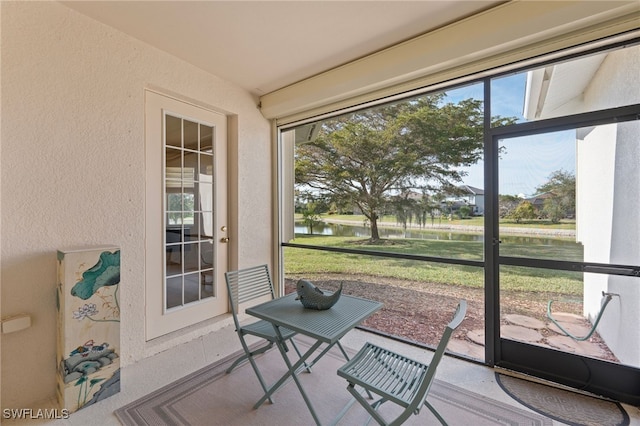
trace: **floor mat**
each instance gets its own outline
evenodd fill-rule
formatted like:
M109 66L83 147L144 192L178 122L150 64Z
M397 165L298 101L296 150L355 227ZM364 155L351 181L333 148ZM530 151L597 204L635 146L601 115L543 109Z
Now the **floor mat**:
M239 354L234 354L114 411L121 424L129 426L140 425L242 426L255 425L303 426L315 424L295 384L291 381L274 394L274 404L266 403L254 410L253 405L262 395L255 373L247 363L228 374L224 371ZM480 395L436 379L428 398L449 424L482 426L511 425L552 426L551 420L534 412ZM310 397L323 424L330 422L351 398L346 389L346 381L337 375L336 371L345 361L341 353L334 348L314 366L312 373L300 373L299 378ZM260 369L267 383L272 383L285 372L286 367L278 350L271 350L256 359ZM368 416L365 410L356 403L339 424L344 425L363 424ZM429 410L423 409L420 414L409 419L404 426L427 426L440 424ZM383 407L388 410L383 415L393 418L393 406ZM300 339L298 343L303 346L308 344Z
M525 406L545 416L570 425L579 426L626 426L630 424L630 418L624 409L619 403L545 385L507 375L496 373L496 381L507 394Z

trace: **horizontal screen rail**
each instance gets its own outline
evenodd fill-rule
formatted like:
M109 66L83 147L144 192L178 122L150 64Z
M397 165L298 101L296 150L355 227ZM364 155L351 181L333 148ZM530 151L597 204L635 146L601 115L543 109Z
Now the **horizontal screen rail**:
M579 272L595 273L624 276L640 277L640 266L605 264L586 262L581 262L563 261L543 259L510 257L500 256L499 263L503 265L530 267L535 268L552 269Z
M473 260L446 258L411 254L376 251L362 250L335 247L317 246L293 243L282 243L282 247L289 247L342 253L349 254L355 254L391 258L440 263L478 267L484 268L485 264L484 261L478 260L477 261Z

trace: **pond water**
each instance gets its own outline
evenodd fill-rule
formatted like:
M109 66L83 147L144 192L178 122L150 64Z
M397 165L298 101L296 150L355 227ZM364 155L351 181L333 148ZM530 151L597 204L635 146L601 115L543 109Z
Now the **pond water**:
M485 236L481 233L462 232L447 230L423 229L411 228L404 230L398 227L394 228L383 227L379 227L379 233L381 238L397 238L420 239L477 242L482 242ZM370 227L346 224L326 223L324 222L313 226L313 235L353 237L361 237L366 238L370 236ZM575 240L570 239L533 236L511 235L501 235L500 239L505 244L524 244L547 245L576 245ZM295 234L311 234L310 228L301 222L295 222Z

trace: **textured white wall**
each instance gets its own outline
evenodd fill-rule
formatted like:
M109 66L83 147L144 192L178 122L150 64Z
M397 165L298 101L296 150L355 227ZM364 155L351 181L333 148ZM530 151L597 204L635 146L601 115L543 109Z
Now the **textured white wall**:
M237 116L238 151L239 263L270 261L271 232L268 226L271 222L270 126L256 107L256 100L245 91L54 2L3 2L1 11L2 43L1 209L2 317L24 312L32 314L33 326L25 331L2 336L2 406L17 408L52 397L55 391L56 307L55 298L56 250L60 248L108 243L122 248L121 341L122 366L131 364L158 350L144 341L144 86L152 85L219 108ZM163 341L163 348L174 346L182 341L177 338Z
M640 199L637 192L640 187L640 170L637 163L640 158L637 136L640 132L640 123L635 121L626 123L597 127L582 145L579 155L577 178L578 223L579 237L585 246L585 261L634 265L640 257L640 223L637 216L640 211ZM598 328L599 334L623 364L640 366L640 301L640 289L637 278L591 274L585 274L584 282L585 302L585 313L594 318L600 310L603 290L617 294L608 305ZM636 103L640 98L640 87L637 82L640 65L640 48L636 46L612 52L601 65L584 94L584 110L595 110Z

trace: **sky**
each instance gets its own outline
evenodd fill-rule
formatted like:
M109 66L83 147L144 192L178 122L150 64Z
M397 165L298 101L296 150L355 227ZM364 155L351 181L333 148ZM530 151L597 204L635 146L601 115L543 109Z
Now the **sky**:
M576 139L575 130L549 133L532 136L504 139L500 142L501 152L499 162L499 194L529 197L537 194L537 188L546 183L554 172L561 171L575 174L575 149ZM523 112L526 83L526 72L493 79L491 96L492 100L491 111L493 116L516 117L517 122L526 122ZM462 100L471 98L483 100L483 83L476 83L446 91L444 102L456 103ZM481 161L475 165L461 169L466 175L461 183L484 190L484 162Z
M499 193L503 195L511 195L530 196L536 194L536 188L546 183L553 172L560 170L575 173L575 130L508 139L501 141L500 145L503 149L499 162ZM526 80L526 72L492 80L492 116L517 117L519 122L524 122L523 111ZM483 100L483 89L481 84L475 84L447 92L447 100L453 102L471 97ZM464 184L484 189L483 164L480 163L465 170L468 174L464 179Z

